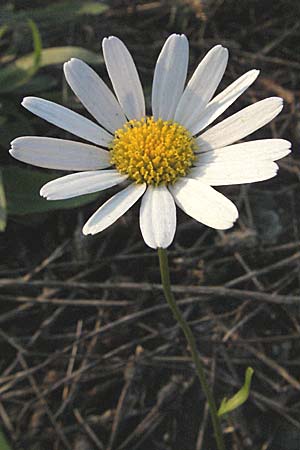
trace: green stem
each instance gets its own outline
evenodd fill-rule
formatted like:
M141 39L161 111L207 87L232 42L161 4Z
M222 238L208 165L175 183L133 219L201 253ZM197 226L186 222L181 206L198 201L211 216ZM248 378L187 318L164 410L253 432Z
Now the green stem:
M211 390L210 389L205 374L204 367L201 361L198 353L194 336L189 326L182 315L180 310L177 305L171 290L170 278L167 251L162 248L158 248L158 252L161 276L161 278L165 296L175 318L178 322L187 340L192 357L201 386L205 394L208 403L218 450L225 450L225 446L220 421L217 412L216 404Z

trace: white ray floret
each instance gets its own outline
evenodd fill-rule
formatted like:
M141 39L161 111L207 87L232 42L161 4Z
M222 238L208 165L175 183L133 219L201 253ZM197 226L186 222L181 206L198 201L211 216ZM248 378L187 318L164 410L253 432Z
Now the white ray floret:
M271 97L253 104L243 109L214 126L197 138L197 142L201 152L227 146L251 134L269 122L281 112L283 106L283 102L281 98L275 97Z
M183 35L171 35L167 40L162 49L157 61L154 73L152 92L152 112L155 119L160 118L164 120L169 120L173 119L178 102L182 94L187 74L188 60L189 51L187 38Z
M259 71L254 69L248 72L229 85L229 86L208 103L205 108L201 110L197 116L195 114L194 120L189 126L189 130L192 135L196 135L203 129L209 125L225 111L256 79L259 74Z
M291 144L289 141L282 139L264 139L230 145L200 154L194 164L196 166L203 166L214 163L234 163L239 162L246 165L250 162L255 162L259 165L263 161L275 161L288 155L291 151Z
M182 178L172 186L170 186L170 190L174 196L176 204L187 214L206 225L216 229L226 229L230 228L238 217L238 211L234 204L223 195L218 192L208 185L199 180L188 178Z
M245 162L224 162L205 164L196 168L192 168L189 176L198 179L212 186L217 186L255 182L263 181L271 178L275 176L278 170L278 165L271 161L249 162L249 160Z
M106 65L109 75L117 97L122 108L128 119L139 119L145 115L145 104L143 91L137 70L130 54L126 47L121 40L115 37L111 37L103 39L103 52Z
M277 160L290 154L290 143L283 139L263 139L246 142L237 142L265 125L277 116L282 108L282 99L275 97L265 99L244 108L213 126L208 128L257 78L259 70L251 70L244 74L213 98L226 68L229 52L219 44L209 51L200 63L186 86L189 48L187 38L183 35L172 34L167 40L160 53L155 67L152 90L152 118L145 116L145 100L138 72L129 51L120 39L112 36L103 40L104 59L114 92L110 90L92 68L79 59L72 59L64 65L64 73L69 86L98 124L62 106L40 98L26 97L21 104L30 111L52 124L90 143L46 137L28 136L16 138L11 144L10 152L13 157L23 162L45 168L78 171L49 182L41 188L40 194L48 200L61 200L100 191L125 183L126 187L107 200L89 219L83 227L83 233L93 235L107 228L121 217L141 198L139 221L144 242L151 248L166 248L172 243L176 229L176 205L195 220L216 229L225 230L233 226L238 217L238 210L232 202L211 186L219 186L263 181L274 177L278 170Z
M182 124L191 131L190 126L197 120L199 115L203 110L214 94L222 78L225 71L228 59L228 50L219 45L218 45L211 49L198 66L184 91L184 92L177 106L175 116L175 120Z
M99 123L111 132L114 133L116 129L121 128L127 120L117 100L111 91L96 73L95 71L82 61L72 57L70 61L64 64L64 73L67 81L75 94L84 106Z
M83 143L61 139L44 137L31 136L27 136L14 139L11 144L10 152L12 156L21 161L30 164L45 168L63 170L79 171L101 169L107 168L111 165L109 152L105 150L95 146Z
M31 112L52 124L69 132L76 136L99 145L107 147L111 140L112 136L106 131L88 119L60 105L44 99L33 97L27 97L22 101L22 105Z
M65 176L49 182L42 187L39 194L49 200L57 200L66 199L82 195L96 192L104 190L121 183L127 179L127 176L119 174L116 170L109 170L105 171L94 171L82 172Z
M92 215L83 228L83 234L95 234L105 229L111 225L123 215L133 206L144 193L146 189L146 185L142 184L138 185L132 184L125 189L116 194L107 201Z
M154 249L159 247L166 248L172 243L176 229L176 209L174 199L166 186L160 186L156 188L149 186L142 199L140 211L140 226L143 237L147 245Z

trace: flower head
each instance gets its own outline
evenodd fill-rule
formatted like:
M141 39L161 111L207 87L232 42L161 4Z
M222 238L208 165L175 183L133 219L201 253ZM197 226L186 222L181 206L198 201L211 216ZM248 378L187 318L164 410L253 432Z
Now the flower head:
M49 122L90 143L43 137L19 137L12 142L11 155L20 160L37 166L79 172L51 181L41 188L40 194L50 200L65 199L103 190L118 184L127 183L126 187L109 199L92 215L83 228L83 234L96 234L111 225L142 197L140 212L140 226L145 243L153 248L170 246L176 230L176 204L186 213L203 224L218 229L229 229L238 217L238 210L231 201L211 186L238 184L266 180L276 175L278 167L275 161L290 153L290 143L282 139L265 139L235 144L272 120L282 110L282 100L274 96L250 105L203 132L216 119L256 80L259 71L252 70L243 75L213 98L227 65L228 50L219 45L213 47L200 63L186 86L188 59L188 42L186 36L173 34L168 38L161 51L155 67L152 91L152 115L146 115L143 91L137 70L130 54L124 44L116 36L103 39L103 50L105 62L115 95L88 65L77 59L72 59L63 66L67 82L76 95L98 124L64 107L49 101L33 97L26 97L22 103L25 108Z

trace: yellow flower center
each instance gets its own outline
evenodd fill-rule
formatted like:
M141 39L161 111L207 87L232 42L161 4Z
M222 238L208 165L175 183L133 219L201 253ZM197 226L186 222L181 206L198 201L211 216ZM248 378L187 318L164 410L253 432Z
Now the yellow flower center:
M145 183L156 186L163 184L173 184L178 178L186 175L196 158L194 152L196 148L195 141L187 129L175 122L171 121L165 121L161 119L155 120L151 116L140 120L132 120L128 122L121 128L116 131L111 146L111 162L120 173L128 175L133 180L137 183Z

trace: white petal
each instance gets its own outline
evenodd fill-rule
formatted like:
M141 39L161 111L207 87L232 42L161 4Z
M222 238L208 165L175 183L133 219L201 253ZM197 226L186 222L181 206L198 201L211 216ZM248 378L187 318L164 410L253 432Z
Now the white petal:
M109 152L98 147L78 142L54 138L31 136L26 136L17 138L11 142L10 154L15 158L23 162L37 166L51 169L81 171L107 168L111 165Z
M249 160L245 162L236 162L227 161L216 163L207 164L196 168L192 168L189 174L190 177L199 179L203 182L213 186L239 184L255 182L266 180L275 176L278 170L278 165L271 161L266 161L250 162Z
M183 125L190 130L190 126L195 122L214 94L222 78L225 71L228 59L228 50L220 45L217 45L210 50L203 59L198 66L188 84L178 104L175 115L175 120Z
M243 109L219 123L205 132L196 139L200 152L215 149L226 146L239 140L249 135L269 122L281 112L283 105L282 99L277 97L271 97L255 103Z
M129 119L140 119L145 116L145 104L143 91L137 70L134 62L128 50L121 40L113 36L103 39L103 52L107 70L117 97L124 112Z
M179 35L173 34L168 38L163 47L157 61L154 74L152 93L152 110L154 118L156 119L160 118L164 120L169 120L173 119L178 102L183 91L187 73L189 48L188 47L188 41L185 35Z
M22 104L28 110L52 124L88 141L103 146L108 146L112 139L112 135L111 135L99 126L95 124L88 119L71 110L53 102L35 97L27 97L23 99Z
M200 113L195 119L193 123L188 127L192 135L199 133L202 129L206 127L210 124L218 117L241 95L256 79L259 74L259 71L254 69L246 73L240 77L214 98Z
M216 229L227 229L233 226L233 224L238 217L238 211L236 207L231 201L208 185L205 184L198 180L186 178L181 178L172 186L170 188L176 203L184 212L192 217L196 220L206 225Z
M106 171L96 171L82 172L65 176L49 182L42 187L40 191L40 195L48 200L57 200L66 199L90 193L101 191L123 182L127 177L118 173L116 170L108 170Z
M142 199L140 211L140 226L143 237L146 244L153 249L160 248L167 248L172 243L176 229L176 207L172 196L166 187L164 186L155 187L149 186Z
M288 155L290 152L291 143L289 141L282 139L263 139L261 140L257 140L236 144L199 154L197 160L193 165L200 166L212 163L231 163L235 162L246 163L252 163L260 161L275 161Z
M117 220L124 214L125 214L130 207L142 196L146 188L146 184L130 184L127 188L116 194L103 204L90 218L84 226L82 231L84 235L91 234L95 234L102 231L111 225Z
M70 61L64 64L64 71L66 79L75 94L80 100L85 107L100 124L113 133L124 125L126 118L118 102L111 91L93 69L81 60L73 58Z

